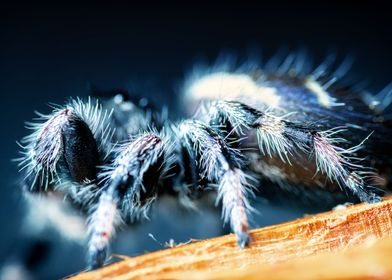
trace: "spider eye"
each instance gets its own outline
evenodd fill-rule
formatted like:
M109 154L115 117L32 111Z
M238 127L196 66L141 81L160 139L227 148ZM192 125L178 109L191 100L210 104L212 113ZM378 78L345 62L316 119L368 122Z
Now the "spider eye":
M146 108L149 104L148 99L143 97L143 99L142 97L139 101L139 106L142 108Z

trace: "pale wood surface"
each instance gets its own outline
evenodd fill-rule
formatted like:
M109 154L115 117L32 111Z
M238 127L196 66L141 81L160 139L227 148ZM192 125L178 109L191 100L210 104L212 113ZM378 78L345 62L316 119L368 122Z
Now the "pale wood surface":
M359 279L349 271L358 273L366 279L390 279L392 265L392 198L385 198L383 202L375 204L358 204L339 211L334 211L307 217L283 224L257 229L251 231L252 242L249 248L241 250L237 245L233 234L146 254L142 256L131 258L126 258L122 261L103 268L97 271L80 274L71 279L215 279L255 279L261 277L271 279ZM375 241L389 237L391 238L380 243ZM362 271L368 268L373 272L366 274ZM371 248L362 247L375 243ZM311 271L317 274L312 276Z

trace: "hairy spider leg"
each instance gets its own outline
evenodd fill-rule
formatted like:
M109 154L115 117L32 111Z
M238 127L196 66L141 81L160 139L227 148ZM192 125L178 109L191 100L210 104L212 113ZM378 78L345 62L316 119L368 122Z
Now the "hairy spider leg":
M243 134L243 129L248 128L256 129L257 133L257 140L260 151L263 155L272 157L277 154L283 162L290 164L290 158L293 153L302 151L315 161L317 171L326 175L328 179L336 183L342 188L348 190L358 197L361 201L370 203L382 200L378 195L374 193L375 187L368 185L365 180L377 175L371 169L361 165L360 160L355 157L355 153L362 148L364 142L367 138L357 145L350 148L342 148L339 144L348 142L343 138L336 135L346 132L345 128L339 127L323 131L314 127L285 120L284 117L275 116L269 113L264 113L239 102L227 101L219 101L211 103L213 109L210 118L215 119L221 118L223 124L226 120L237 130L239 134Z
M199 121L193 120L188 120L180 123L178 127L178 133L181 144L191 154L196 153L198 161L198 166L201 172L200 176L207 178L209 182L218 183L218 190L217 203L222 202L222 217L225 222L230 222L231 228L236 235L239 246L243 248L251 241L248 232L249 225L248 216L252 209L248 200L252 187L249 182L250 177L241 169L242 165L241 157L238 150L227 146L223 138L209 126Z
M64 107L57 106L51 114L47 115L37 113L39 117L40 122L28 123L28 127L33 130L32 134L24 138L21 145L23 149L22 153L23 157L19 159L19 165L26 173L25 180L28 192L43 192L53 189L61 188L65 181L70 181L77 184L84 185L91 183L96 179L97 173L97 166L102 163L107 154L107 143L111 133L108 123L109 113L101 108L98 101L93 105L90 99L87 103L77 100L72 100Z
M156 198L158 182L165 171L165 166L167 162L165 159L165 144L161 137L151 133L147 133L140 136L134 140L121 146L117 155L111 166L105 168L101 175L106 183L103 191L96 206L91 211L89 222L89 244L88 265L91 270L102 266L107 257L107 254L109 242L114 233L114 228L121 215L120 216L119 207L124 213L132 218L137 218L141 215L146 216L149 208L151 204Z

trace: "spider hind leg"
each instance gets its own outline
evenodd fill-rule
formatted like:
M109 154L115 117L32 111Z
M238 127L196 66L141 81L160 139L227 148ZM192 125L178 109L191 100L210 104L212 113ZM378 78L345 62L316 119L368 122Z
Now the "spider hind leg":
M268 113L264 113L239 102L218 101L210 105L215 107L210 116L212 120L217 118L217 116L226 121L229 121L239 134L244 134L243 130L249 131L254 130L256 134L257 144L262 155L270 157L278 156L282 162L289 164L293 164L289 161L297 154L301 154L306 156L307 160L313 160L316 169L315 174L320 173L325 175L328 180L337 185L344 190L349 191L357 197L363 202L371 203L380 201L380 197L375 193L375 187L370 185L371 180L376 174L369 168L362 165L356 154L359 150L363 148L363 144L366 139L356 146L345 148L347 145L347 140L342 137L336 136L347 131L347 128L339 128L324 130L314 126L292 122L287 120L283 117L278 117Z

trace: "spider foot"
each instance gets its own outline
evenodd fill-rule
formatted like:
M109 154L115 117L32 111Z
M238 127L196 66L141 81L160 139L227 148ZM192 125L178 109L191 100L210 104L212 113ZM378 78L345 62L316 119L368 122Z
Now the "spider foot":
M242 233L237 233L237 243L240 247L242 249L247 248L245 247L249 247L248 246L251 241L251 239L248 233L246 232L240 232Z
M107 256L107 252L106 248L102 248L104 249L98 249L90 250L89 255L88 266L88 270L94 270L99 268L102 267L105 261Z
M370 204L377 203L382 201L382 199L378 194L372 193L364 193L360 195L359 196L360 201Z

